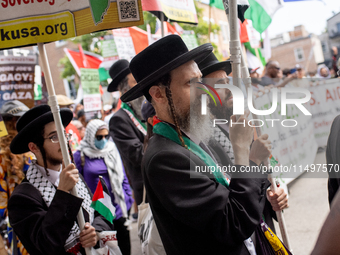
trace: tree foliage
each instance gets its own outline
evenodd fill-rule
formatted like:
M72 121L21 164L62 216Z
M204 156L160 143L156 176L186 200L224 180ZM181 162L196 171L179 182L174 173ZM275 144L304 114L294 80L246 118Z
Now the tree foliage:
M61 78L65 78L69 77L73 75L77 75L76 71L70 61L68 57L65 55L64 57L60 59L58 63L58 67L64 68L63 69L63 71L61 73Z

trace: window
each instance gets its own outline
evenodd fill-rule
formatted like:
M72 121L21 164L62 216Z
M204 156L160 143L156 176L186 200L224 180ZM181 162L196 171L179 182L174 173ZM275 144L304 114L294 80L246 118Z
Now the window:
M340 23L337 23L336 27L337 25L337 34L340 34Z
M294 51L296 62L299 62L304 61L304 53L302 48L295 48Z

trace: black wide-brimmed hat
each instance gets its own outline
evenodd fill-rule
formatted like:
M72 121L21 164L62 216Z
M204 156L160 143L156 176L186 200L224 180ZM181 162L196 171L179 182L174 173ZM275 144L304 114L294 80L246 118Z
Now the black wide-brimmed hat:
M210 53L207 57L197 64L201 72L203 77L209 74L218 70L224 70L227 74L228 76L231 72L231 64L229 60L220 62L213 53Z
M149 95L148 91L155 81L176 68L192 60L199 62L209 54L213 49L212 45L208 43L200 46L190 51L188 49L179 35L169 35L157 41L135 56L131 61L129 66L132 74L137 82L135 86L125 93L121 98L122 102L127 102L142 96L145 95L149 99Z
M112 80L107 89L109 93L110 92L113 92L118 90L118 85L127 75L131 73L130 69L129 68L129 63L127 60L123 59L117 61L110 67L109 71L109 74L112 79Z
M28 146L29 142L33 141L33 138L41 134L37 134L37 130L40 130L40 126L41 127L53 121L54 121L52 112L51 111L50 106L46 105L39 105L27 111L17 122L16 127L18 134L15 136L10 145L10 149L13 154L21 154L29 151ZM61 117L63 126L65 127L69 124L73 117L72 111L67 108L61 108L60 113Z

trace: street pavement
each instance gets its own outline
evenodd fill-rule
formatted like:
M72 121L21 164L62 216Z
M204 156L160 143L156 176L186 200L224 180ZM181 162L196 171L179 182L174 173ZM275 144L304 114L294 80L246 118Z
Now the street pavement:
M312 174L310 173L305 173L289 185L289 208L284 211L284 215L291 247L293 251L294 255L309 255L311 252L314 246L323 223L329 211L327 188L327 174L323 174L323 178L311 178ZM130 232L131 243L132 247L131 251L131 255L142 255L141 251L139 239L137 235L137 223L132 223L132 229ZM326 163L325 156L325 152L317 154L315 162L321 164ZM279 227L277 223L275 227L280 238Z
M289 208L284 211L284 217L286 222L291 248L295 255L305 255L310 254L314 246L322 226L329 212L327 182L327 173L323 174L323 178L311 178L312 173L304 173L301 177L294 181L289 187ZM326 163L325 152L317 154L315 161L315 164L322 164ZM275 226L277 233L279 229L278 225Z

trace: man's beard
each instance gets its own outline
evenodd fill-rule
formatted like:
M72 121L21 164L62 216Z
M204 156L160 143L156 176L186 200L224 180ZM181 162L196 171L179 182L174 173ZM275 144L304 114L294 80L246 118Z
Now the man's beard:
M177 117L178 124L181 130L188 132L190 136L197 138L202 142L207 143L212 138L214 134L214 130L212 125L211 114L208 110L206 115L202 115L200 111L201 107L201 101L200 97L194 101L190 103L190 108L187 110L178 109L175 106L175 113Z
M219 119L224 119L230 121L230 118L233 114L233 107L228 107L226 103L226 102L220 106L219 105L215 106L213 103L209 103L209 108L214 118Z
M134 112L135 112L136 116L139 120L142 120L143 119L141 111L141 107L144 100L144 96L140 97L134 100L130 101L130 103L132 107Z
M49 162L49 164L55 166L60 165L62 164L62 160L59 158L55 157L55 155L49 154L46 150L46 162ZM59 153L62 151L60 150L57 152Z

